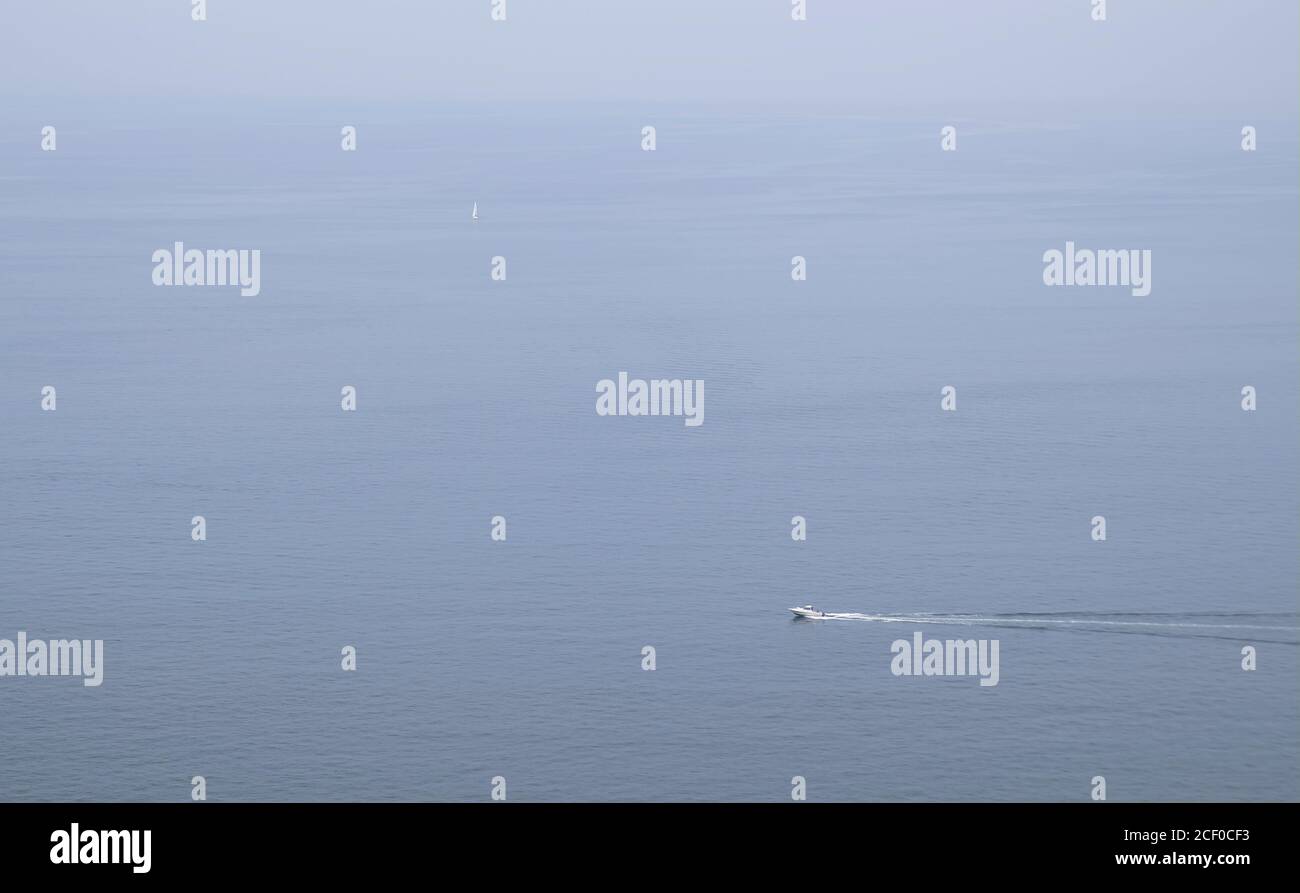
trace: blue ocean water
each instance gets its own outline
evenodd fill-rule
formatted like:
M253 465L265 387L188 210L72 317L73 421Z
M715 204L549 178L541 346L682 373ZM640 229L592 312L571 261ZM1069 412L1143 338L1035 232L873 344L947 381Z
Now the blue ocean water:
M199 105L159 119L123 107L65 110L56 153L40 153L36 137L0 142L0 636L104 639L104 685L63 678L0 678L0 800L186 800L199 774L212 800L482 800L500 774L512 800L786 800L798 774L814 800L1084 800L1101 774L1111 800L1282 800L1300 797L1297 326L1298 142L1295 121L1262 122L1260 151L1241 152L1238 121L1091 119L1031 124L1011 114L957 122L959 151L941 153L936 118L705 108L395 106L365 110ZM595 415L595 383L619 373L706 381L705 423ZM1042 252L1065 244L1153 251L1153 292L1042 286ZM153 287L151 253L178 240L193 248L260 248L263 291ZM1000 640L1000 682L893 676L890 643L914 633ZM794 622L785 609L810 601L829 611L939 615L952 623ZM12 133L39 134L41 116L17 111ZM358 126L358 152L339 151L340 124ZM958 412L939 411L942 386L958 388ZM340 411L341 386L357 387L358 412ZM657 125L657 151L640 151L641 126ZM492 515L508 518L507 542L488 538ZM357 647L358 672L340 671L340 648ZM58 411L40 411L42 386L58 387ZM790 279L791 256L807 257L808 281ZM1242 386L1258 389L1258 411L1240 410ZM508 280L488 278L494 255L508 258ZM807 542L790 539L793 515L808 518ZM1242 672L1242 646L1258 648L1258 670ZM191 541L190 517L202 514L209 538ZM1104 544L1088 535L1096 514L1108 518ZM657 670L641 670L643 646L656 648Z

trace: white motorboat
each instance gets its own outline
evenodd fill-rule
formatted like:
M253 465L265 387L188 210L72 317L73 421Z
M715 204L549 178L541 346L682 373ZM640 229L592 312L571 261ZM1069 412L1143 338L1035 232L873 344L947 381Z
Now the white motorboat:
M799 607L792 607L789 609L796 617L808 619L826 619L826 613L816 608L810 604Z

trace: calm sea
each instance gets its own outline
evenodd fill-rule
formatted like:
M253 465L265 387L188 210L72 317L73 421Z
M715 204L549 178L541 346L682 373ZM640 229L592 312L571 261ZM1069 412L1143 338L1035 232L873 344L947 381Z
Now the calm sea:
M789 800L792 776L805 776L810 800L1084 800L1101 774L1110 800L1283 800L1300 798L1297 266L1299 235L1296 122L1260 122L1260 151L1241 152L1238 121L965 119L620 106L316 108L203 104L154 116L132 107L60 109L57 152L38 150L44 112L14 111L0 167L0 637L104 639L104 685L63 678L0 678L0 800L188 800L192 776L205 776L210 800L486 800L492 776L506 777L510 800ZM152 252L178 240L193 248L260 248L262 292L152 286ZM1082 247L1151 249L1153 290L1043 287L1041 254L1069 240ZM705 420L597 417L594 384L625 370L633 377L705 379ZM1000 640L1000 682L892 676L890 642L925 636ZM793 622L786 608L808 602L834 612L939 615L941 622ZM943 123L959 126L958 152L938 150ZM358 152L339 150L341 125L358 127ZM340 411L342 386L357 387L358 411ZM791 541L791 516L807 517L808 541ZM492 516L507 517L507 542L489 539ZM957 388L958 411L939 411L943 386ZM657 126L657 151L640 151L643 125ZM357 647L357 672L340 670L342 646ZM57 387L57 412L39 410L44 385ZM807 257L807 282L791 280L792 256ZM1239 408L1244 385L1258 389L1258 411ZM207 541L190 540L193 515L207 518ZM1092 516L1107 517L1107 541L1091 540ZM508 259L506 282L488 277L496 255ZM1257 648L1258 670L1241 670L1244 645ZM656 648L656 671L641 670L644 646Z

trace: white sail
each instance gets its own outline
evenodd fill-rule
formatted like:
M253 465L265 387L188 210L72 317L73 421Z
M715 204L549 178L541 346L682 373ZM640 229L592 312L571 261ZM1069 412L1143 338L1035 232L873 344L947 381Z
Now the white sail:
M473 206L472 219L477 221L478 217L477 203L475 202Z

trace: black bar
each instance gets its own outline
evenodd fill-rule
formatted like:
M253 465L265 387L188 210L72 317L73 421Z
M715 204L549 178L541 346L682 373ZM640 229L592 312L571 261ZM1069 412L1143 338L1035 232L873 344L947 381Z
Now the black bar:
M531 872L567 872L574 877L597 872L684 871L766 875L820 860L859 859L862 870L913 868L927 878L956 877L996 868L1000 877L1034 877L1048 869L1063 877L1100 872L1149 880L1201 877L1227 882L1254 868L1277 872L1290 866L1299 808L1294 804L789 804L479 804L66 804L0 805L0 859L7 877L38 872L47 876L188 879L320 878L327 881L378 879L431 870L481 870L483 880ZM54 863L58 832L72 833L74 823L83 842L87 831L150 831L148 872L136 872L125 846L119 864ZM142 868L143 847L133 851ZM1133 856L1155 864L1131 864Z

